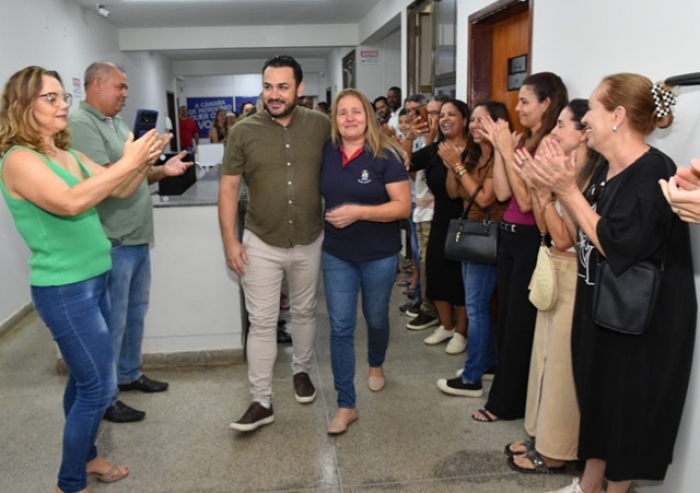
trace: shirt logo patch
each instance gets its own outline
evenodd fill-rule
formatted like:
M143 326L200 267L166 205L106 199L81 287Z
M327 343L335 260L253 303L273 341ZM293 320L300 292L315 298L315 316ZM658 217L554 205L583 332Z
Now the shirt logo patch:
M372 179L370 178L369 177L369 173L366 169L362 171L361 178L356 181L361 184L367 184L371 183Z

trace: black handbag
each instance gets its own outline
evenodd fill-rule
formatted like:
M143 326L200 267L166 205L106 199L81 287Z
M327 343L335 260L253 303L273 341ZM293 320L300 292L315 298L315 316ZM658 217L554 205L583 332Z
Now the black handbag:
M615 275L607 260L598 253L598 261L595 279L593 306L593 315L595 323L600 326L619 333L638 336L644 334L648 327L655 307L668 247L666 242L664 249L663 261L644 260L634 263L619 275ZM615 192L607 200L608 208L612 206ZM618 183L617 191L624 183ZM598 214L603 215L602 209Z
M471 197L467 206L459 218L450 220L445 241L444 254L445 258L458 261L465 261L484 264L496 264L499 234L500 230L498 223L491 222L489 208L485 210L485 218L481 221L470 221L466 219L478 193L483 185L479 185Z
M607 260L601 260L597 266L593 303L594 319L596 324L619 333L631 335L641 335L645 333L651 320L652 314L655 308L663 267L652 261L646 260L638 262L632 265L618 276L614 274Z

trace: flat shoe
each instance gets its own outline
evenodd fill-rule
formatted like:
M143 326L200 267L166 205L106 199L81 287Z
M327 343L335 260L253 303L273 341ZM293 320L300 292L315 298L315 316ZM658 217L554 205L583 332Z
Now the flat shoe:
M551 467L547 466L540 454L534 449L529 449L526 454L520 456L529 460L533 467L532 469L522 467L515 463L515 457L508 457L507 462L510 468L518 472L529 474L552 474L563 473L566 468L566 464L558 467Z
M351 409L339 409L333 419L327 424L327 434L336 435L344 433L347 430L348 426L359 418L359 413L355 407ZM347 411L341 413L341 411Z
M385 386L386 380L384 376L368 376L368 387L372 392L378 392L382 390Z
M130 471L128 467L122 466L113 466L110 470L104 473L92 472L88 472L87 474L97 479L101 482L106 483L112 483L123 479L128 475Z

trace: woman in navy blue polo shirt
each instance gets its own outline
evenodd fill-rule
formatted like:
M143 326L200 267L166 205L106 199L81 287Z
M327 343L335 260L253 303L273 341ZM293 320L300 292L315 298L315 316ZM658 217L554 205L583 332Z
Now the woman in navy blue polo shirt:
M331 113L331 139L325 146L321 177L321 190L326 206L322 267L326 298L331 327L331 358L335 387L338 394L338 410L326 429L329 434L341 434L360 416L355 406L356 396L353 382L355 373L354 332L356 324L358 291L362 296L362 310L368 329L368 385L371 391L381 391L385 384L383 365L389 338L389 302L397 270L398 254L401 246L398 220L409 216L411 205L410 188L400 146L380 130L371 103L364 95L353 89L345 89L336 96Z

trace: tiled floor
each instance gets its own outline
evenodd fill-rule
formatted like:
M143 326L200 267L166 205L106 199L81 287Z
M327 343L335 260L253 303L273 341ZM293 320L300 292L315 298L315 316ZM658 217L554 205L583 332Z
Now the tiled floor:
M464 355L446 356L443 345L429 348L421 342L429 331L408 331L397 307L405 301L398 286L392 303L392 336L386 364L387 385L383 393L370 393L365 384L365 328L361 321L357 331L357 387L360 418L345 435L329 438L324 429L336 408L329 355L329 324L324 301L320 299L315 362L311 376L318 389L316 402L305 406L296 403L293 396L289 346L280 346L274 381L276 422L251 434L238 434L227 427L246 410L250 399L245 366L149 371L151 377L170 381L171 387L166 393L150 395L130 392L122 394L123 401L148 413L142 423L118 424L103 422L97 443L102 454L112 461L132 467L131 476L110 486L89 480L92 492L125 493L176 493L279 492L302 491L367 493L379 491L504 493L543 492L569 484L571 476L524 475L509 470L502 452L505 443L523 437L522 421L481 424L470 419L469 412L483 405L485 400L444 396L435 385L436 379L450 376L464 363ZM55 373L55 347L47 330L39 320L33 319L0 340L0 492L51 492L60 460L61 429L63 420L61 402L64 378Z

